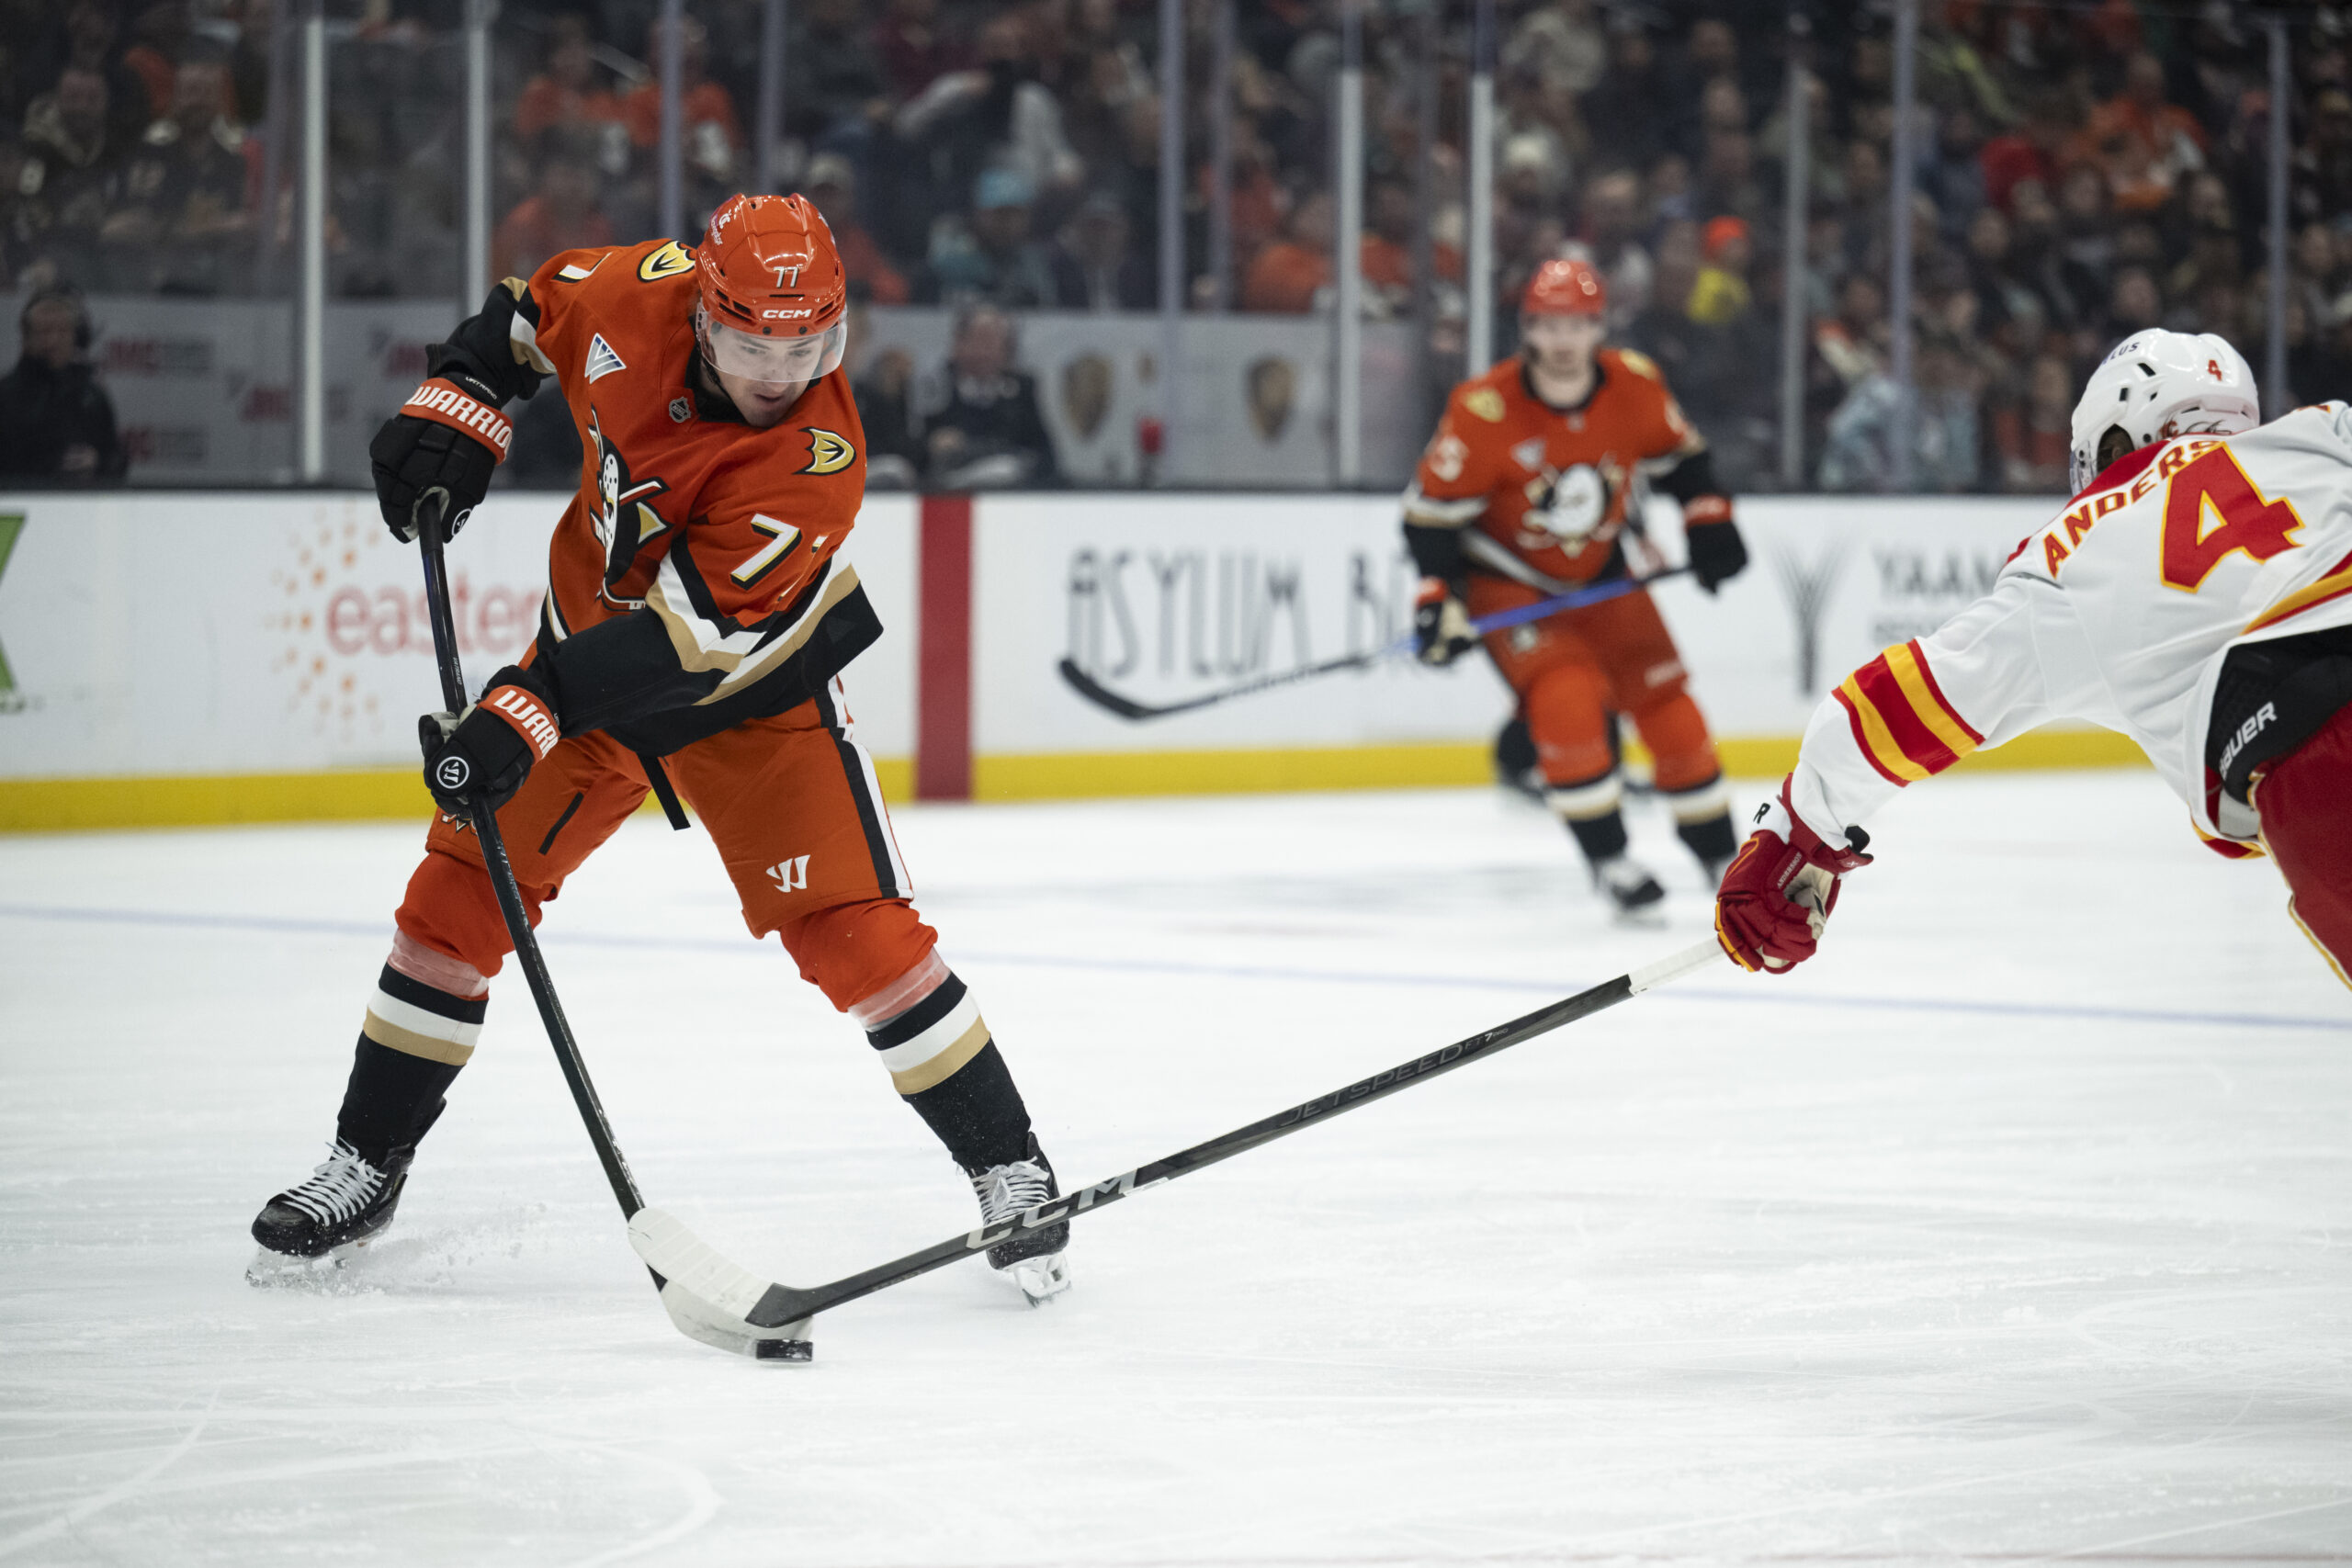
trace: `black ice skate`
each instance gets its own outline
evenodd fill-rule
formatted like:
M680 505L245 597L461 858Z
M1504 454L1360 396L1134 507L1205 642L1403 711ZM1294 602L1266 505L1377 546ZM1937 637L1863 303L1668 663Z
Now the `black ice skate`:
M981 1207L984 1226L995 1227L1017 1217L1022 1212L1059 1195L1053 1169L1032 1133L1025 1159L967 1172ZM990 1248L987 1256L992 1269L1008 1272L1034 1307L1067 1290L1070 1282L1066 1261L1069 1224L1065 1221L1029 1232Z
M1637 922L1657 912L1656 908L1665 898L1665 890L1651 873L1622 852L1591 865L1595 887L1611 901L1620 919Z
M248 1273L249 1281L265 1284L333 1267L390 1224L414 1150L413 1145L390 1150L382 1168L372 1163L349 1143L338 1138L330 1155L306 1179L272 1198L252 1224L252 1233L261 1249Z

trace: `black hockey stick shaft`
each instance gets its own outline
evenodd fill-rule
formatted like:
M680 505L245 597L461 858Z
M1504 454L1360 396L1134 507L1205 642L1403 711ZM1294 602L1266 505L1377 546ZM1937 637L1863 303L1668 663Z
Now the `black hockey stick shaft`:
M1147 704L1109 690L1066 655L1057 667L1065 682L1084 698L1121 717L1135 721L1172 716L1267 692L1346 670L1363 668L1410 650L1413 640L1408 637L1370 651L1340 657L1276 674L1260 677L1218 691L1167 704ZM1658 581L1688 574L1692 570L1686 565L1635 578L1623 578L1563 593L1480 617L1471 623L1473 630L1482 636L1629 593Z
M479 804L469 817L520 966L588 1135L626 1219L646 1206L614 1134L560 1005L527 915L493 810ZM469 702L447 590L443 529L447 496L437 489L419 502L415 513L430 621L445 706L451 715L462 713Z
M854 1275L808 1290L772 1284L746 1319L760 1328L778 1328L961 1260L1022 1233L1097 1211L1133 1193L1228 1159L1589 1017L1714 961L1723 952L1712 938L1657 964L1634 970L1511 1021L1096 1184L1074 1190L998 1226L978 1229Z

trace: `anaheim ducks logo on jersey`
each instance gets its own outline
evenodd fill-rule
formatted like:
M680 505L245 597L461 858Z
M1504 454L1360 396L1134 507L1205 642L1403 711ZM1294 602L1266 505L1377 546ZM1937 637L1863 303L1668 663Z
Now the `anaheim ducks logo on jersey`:
M1599 465L1577 463L1564 471L1546 465L1523 486L1530 508L1518 519L1518 544L1532 550L1556 544L1572 550L1600 529L1612 512L1612 498L1623 489L1624 470L1612 460L1605 459Z
M603 586L606 599L633 606L639 600L620 597L614 592L628 574L642 544L669 526L646 504L651 497L666 492L669 487L662 479L634 479L626 458L604 434L597 412L590 409L590 433L598 448L598 509L594 523L607 559Z
M848 468L856 460L857 453L854 445L844 437L833 432L815 427L804 427L804 432L809 438L809 461L798 473L814 475L831 475Z
M671 241L645 255L639 263L639 276L642 281L652 282L695 270L695 257L675 241Z

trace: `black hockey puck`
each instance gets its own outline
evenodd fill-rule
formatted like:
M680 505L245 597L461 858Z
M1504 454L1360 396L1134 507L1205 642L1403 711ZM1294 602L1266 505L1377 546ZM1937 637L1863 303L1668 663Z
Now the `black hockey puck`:
M773 1338L753 1341L754 1359L806 1363L813 1360L813 1343L805 1339Z

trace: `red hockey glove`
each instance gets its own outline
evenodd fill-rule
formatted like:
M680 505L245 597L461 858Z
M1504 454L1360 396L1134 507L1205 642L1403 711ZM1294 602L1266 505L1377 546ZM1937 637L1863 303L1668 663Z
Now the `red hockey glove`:
M417 537L413 512L419 498L436 489L447 492L446 537L453 537L487 491L494 468L505 458L513 438L513 423L492 402L486 390L445 376L424 381L369 444L371 470L384 520L397 538L408 543Z
M1421 662L1434 667L1448 665L1478 642L1477 635L1471 626L1465 604L1442 578L1426 578L1421 581L1417 596L1414 621L1415 655Z
M1851 848L1830 845L1794 816L1785 780L1779 795L1758 811L1754 830L1724 876L1715 906L1718 942L1743 969L1782 973L1813 955L1827 917L1837 902L1840 875L1869 863L1867 834L1856 827L1845 830Z
M546 686L534 672L511 665L495 673L479 701L460 715L435 714L421 717L420 733L425 754L424 780L440 808L454 816L467 816L481 803L496 811L520 789L534 762L552 751L561 734Z

